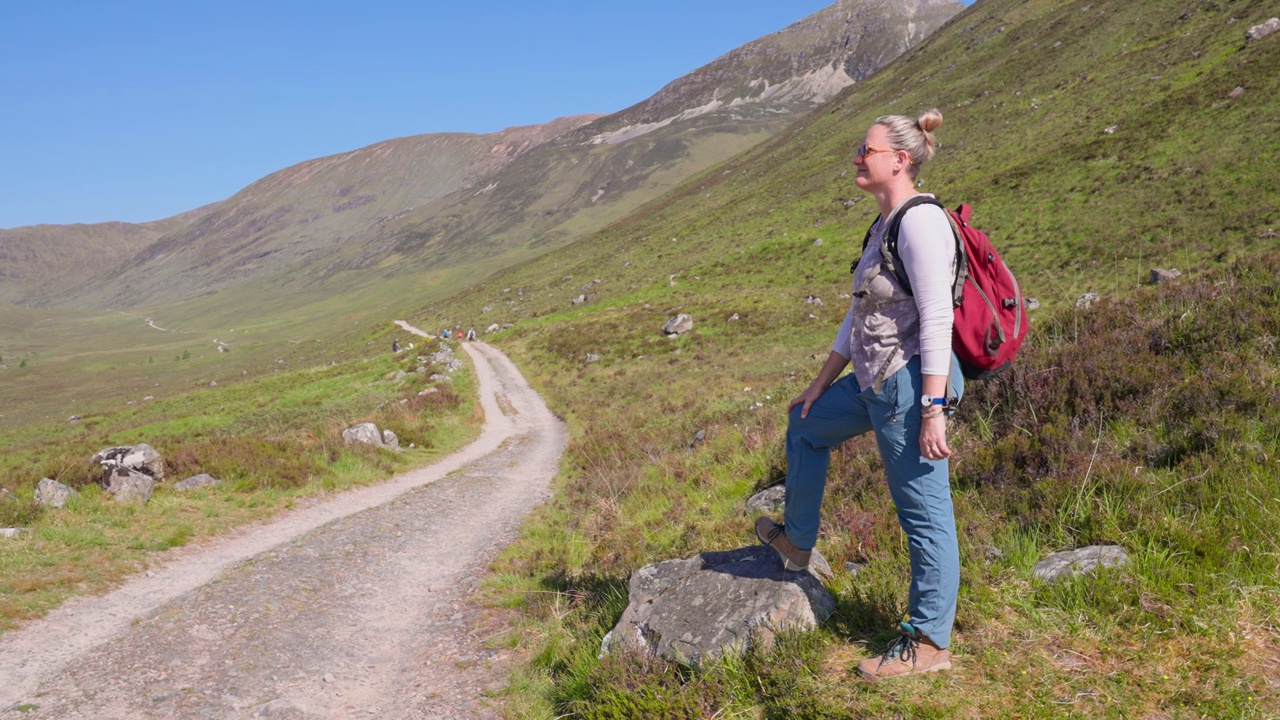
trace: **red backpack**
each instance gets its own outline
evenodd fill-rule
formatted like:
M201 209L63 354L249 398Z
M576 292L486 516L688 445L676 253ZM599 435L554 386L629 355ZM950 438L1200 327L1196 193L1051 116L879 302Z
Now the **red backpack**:
M969 224L972 208L965 203L950 211L937 200L927 195L916 195L905 202L887 229L884 241L886 250L884 264L909 295L912 291L898 252L898 232L902 217L913 207L923 204L937 205L945 210L952 225L957 244L956 276L952 289L954 307L953 348L965 377L969 379L986 379L1009 368L1029 329L1025 306L1017 281L995 250L986 234ZM872 235L869 228L863 244L864 251Z

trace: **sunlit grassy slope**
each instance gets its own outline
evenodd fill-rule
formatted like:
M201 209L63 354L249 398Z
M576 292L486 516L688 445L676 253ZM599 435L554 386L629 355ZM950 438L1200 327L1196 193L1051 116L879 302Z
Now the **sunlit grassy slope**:
M1280 221L1280 37L1246 44L1244 30L1276 14L1266 2L1073 2L982 0L914 51L769 142L706 173L589 239L498 276L416 315L422 324L515 325L495 338L536 382L575 433L557 494L501 562L494 598L527 610L530 667L512 690L513 716L628 717L1270 717L1280 713L1277 566L1280 530L1280 392L1277 388L1280 265L1273 230ZM595 658L600 637L622 612L628 574L647 562L752 542L745 498L782 477L784 405L813 378L847 306L848 266L876 209L853 187L849 153L876 115L941 108L941 154L923 173L923 188L951 202L969 201L1030 294L1043 304L1016 370L999 380L973 385L953 428L954 474L964 569L954 672L877 687L861 684L849 672L856 660L883 647L906 602L907 558L871 443L852 441L835 456L819 547L835 564L866 563L857 577L842 571L832 585L840 609L820 632L785 644L778 652L699 670ZM1050 586L1032 580L1029 568L1047 552L1094 543L1120 543L1134 559L1127 568ZM677 311L693 315L695 331L673 342L658 330ZM1142 286L1155 266L1186 272L1174 287ZM1073 307L1085 291L1104 299L1089 311Z

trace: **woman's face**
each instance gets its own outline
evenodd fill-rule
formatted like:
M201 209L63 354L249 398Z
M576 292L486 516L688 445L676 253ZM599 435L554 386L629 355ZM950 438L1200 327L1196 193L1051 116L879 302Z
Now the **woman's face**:
M898 152L892 150L888 136L888 130L885 126L877 124L870 128L864 138L866 154L859 159L857 150L853 159L857 171L855 181L858 187L866 191L872 191L883 186L893 177L895 166L899 163Z

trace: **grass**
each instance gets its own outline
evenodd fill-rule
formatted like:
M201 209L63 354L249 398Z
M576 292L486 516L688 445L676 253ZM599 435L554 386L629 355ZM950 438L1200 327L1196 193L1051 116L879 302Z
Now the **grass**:
M763 145L707 172L587 240L491 278L416 315L428 327L444 316L516 325L497 337L574 433L554 497L497 564L492 602L521 610L528 666L511 688L507 712L514 717L993 717L1273 717L1280 714L1280 644L1276 644L1280 467L1276 333L1280 260L1266 238L1280 218L1276 98L1280 43L1244 45L1242 28L1271 16L1264 3L985 2L972 6L928 42ZM816 373L848 303L848 264L875 209L851 185L846 157L875 115L934 106L943 109L942 150L921 178L946 201L968 200L1040 310L1015 372L971 387L953 429L953 485L962 541L962 589L956 639L958 672L873 687L849 673L858 660L882 649L905 608L908 556L870 439L855 439L834 455L819 547L839 570L847 561L865 564L856 577L840 570L831 586L839 610L819 631L758 654L697 670L652 660L596 659L600 639L620 615L628 576L646 563L751 543L745 499L783 477L782 410ZM1029 572L1046 553L1090 544L1122 544L1132 557L1129 566L1049 586ZM694 332L669 341L657 329L678 311L695 317ZM1145 274L1153 267L1177 267L1187 274L1174 287L1148 287ZM1085 291L1103 296L1088 312L1073 307Z
M0 485L11 492L0 500L0 526L30 527L32 531L6 542L0 561L0 631L54 608L69 596L103 592L131 573L163 560L163 551L274 515L303 499L374 482L462 446L477 434L479 422L472 375L462 371L446 382L429 381L430 372L417 373L417 352L432 353L439 342L397 355L382 352L325 365L291 368L234 383L84 416L79 422L21 426L3 436L5 451L0 454ZM146 506L117 505L104 496L89 458L104 446L149 442L165 456L167 478ZM365 420L396 432L405 451L400 455L364 446L347 446L340 436L344 428ZM80 492L64 509L40 507L31 496L42 474L74 487ZM222 480L221 485L180 493L171 488L174 481L203 472Z
M1259 718L1280 716L1276 537L1280 537L1280 396L1275 328L1280 327L1279 260L1267 233L1280 223L1279 42L1243 43L1243 29L1275 12L1262 0L1168 3L982 0L917 49L760 146L704 173L589 238L485 279L446 300L426 297L412 319L421 327L515 325L491 339L507 350L573 432L555 492L495 564L487 597L518 612L513 632L497 640L529 659L507 692L512 717L1014 717ZM622 613L629 574L649 562L752 542L745 498L783 478L783 410L817 372L848 302L848 264L875 209L851 184L847 157L874 116L941 107L941 152L921 178L949 202L967 201L1041 309L1014 372L970 388L953 428L953 484L963 565L954 672L873 686L855 680L852 666L883 648L904 608L908 558L870 439L855 439L834 454L819 546L835 567L836 614L815 633L784 637L775 649L692 669L649 658L597 658L600 639ZM170 501L170 520L104 505L88 484L68 527L46 512L0 563L5 617L36 612L76 589L103 587L152 551L278 509L303 493L384 476L391 461L335 445L336 423L376 417L401 431L398 398L391 360L367 360L367 343L390 344L373 300L336 322L321 301L253 326L249 353L181 359L181 341L154 353L184 392L253 357L248 379L10 435L0 482L26 487L32 466L72 479L81 456L147 428L194 468L225 452L246 475L230 488ZM1126 567L1047 586L1030 569L1046 553L1095 543L1124 545L1132 560ZM232 321L235 302L173 309L204 332ZM470 428L465 381L451 422L432 430L443 448ZM291 355L276 355L282 326L317 329ZM672 341L657 329L678 311L695 317L695 331ZM1177 267L1187 274L1170 288L1143 285L1151 267ZM388 283L370 294L400 309L414 293ZM96 369L125 378L122 361L89 347ZM74 339L30 356L28 379ZM273 470L280 457L296 457L294 479ZM1088 311L1073 306L1084 291L1104 296ZM12 517L33 513L21 489ZM141 366L152 350L123 356Z

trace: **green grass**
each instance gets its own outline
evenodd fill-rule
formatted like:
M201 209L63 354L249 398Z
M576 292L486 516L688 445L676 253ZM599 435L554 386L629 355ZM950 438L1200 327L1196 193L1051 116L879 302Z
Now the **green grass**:
M70 514L43 511L1 561L3 617L31 616L71 593L105 586L155 551L279 509L301 494L377 479L393 469L382 457L337 448L337 423L377 417L400 432L397 396L389 359L368 359L389 344L386 313L412 306L419 327L516 325L492 339L511 355L573 432L555 492L496 563L486 592L494 604L516 610L513 631L495 640L527 660L507 692L512 717L1014 717L1265 718L1280 715L1277 562L1280 553L1280 391L1277 384L1280 258L1267 231L1280 225L1280 40L1244 44L1244 29L1275 14L1262 0L1188 3L982 0L908 55L759 147L709 170L587 239L476 283L455 273L351 290L368 295L344 316L323 298L254 321L243 348L218 358L169 338L160 346L94 347L63 331L24 330L19 353L6 337L0 355L30 359L25 376L64 401L76 392L50 369L61 352L118 383L112 411L14 429L0 458L0 483L21 489L9 517L32 516L23 491L40 471L85 482L79 459L144 427L193 468L225 459L237 482L183 499L169 520L104 504L91 488ZM971 387L953 427L953 481L963 565L954 672L878 685L863 684L850 672L858 660L882 650L906 603L907 553L870 439L855 439L834 453L819 547L835 567L836 614L816 632L783 638L776 649L693 669L653 660L596 657L601 638L622 613L629 574L648 562L752 543L745 498L782 478L784 409L817 372L848 304L848 265L875 210L854 188L847 157L875 116L933 106L945 112L940 155L922 174L923 186L951 203L967 201L1041 309L1014 372ZM1030 570L1045 553L1093 543L1121 544L1133 559L1123 568L1046 586ZM173 307L173 317L207 334L235 325L244 297ZM451 422L421 433L442 448L458 441L474 420L464 379ZM674 341L657 331L677 311L693 315L696 330ZM1187 275L1171 288L1142 285L1152 267L1178 267ZM1104 297L1093 309L1077 312L1074 299L1090 290ZM145 381L174 389L139 405ZM469 289L452 296L426 286L443 280ZM120 318L80 319L132 333ZM845 561L865 564L856 577L842 570Z
M354 348L345 348L350 359L312 366L277 365L278 371L84 416L78 423L21 425L0 436L0 485L13 493L0 499L0 527L29 527L33 531L7 541L0 557L0 631L50 610L70 595L103 592L129 574L163 559L163 551L267 517L292 506L297 500L383 480L391 474L431 460L474 439L480 420L472 375L464 370L447 383L430 382L429 373L417 373L417 354L435 352L437 341L395 356L383 351L385 329L378 331L378 350L351 358ZM101 492L90 456L106 446L148 442L165 456L167 480L145 506L116 505ZM351 447L341 440L342 429L366 420L396 432L405 451L399 455L365 446ZM31 497L41 476L56 478L81 492L62 509L40 507ZM220 485L179 494L171 483L203 471L223 481ZM434 394L418 395L420 389L436 387Z

